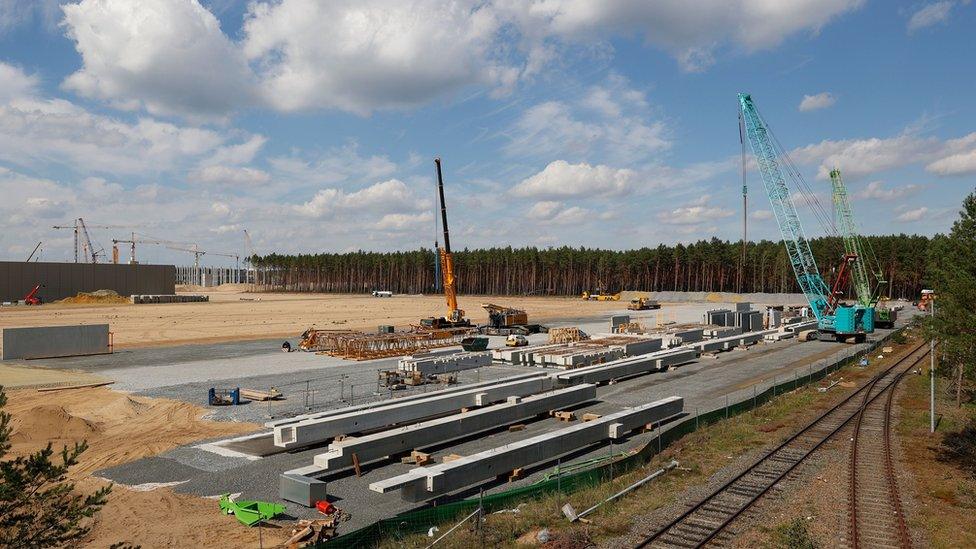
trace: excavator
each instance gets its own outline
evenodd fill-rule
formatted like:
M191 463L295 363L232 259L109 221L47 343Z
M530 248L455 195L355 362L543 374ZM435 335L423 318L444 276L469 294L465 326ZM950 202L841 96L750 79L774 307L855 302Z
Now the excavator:
M443 228L444 246L438 249L442 275L443 289L449 312L443 317L433 317L421 319L421 328L429 330L436 330L458 328L473 328L472 323L464 316L465 312L458 307L457 299L456 284L453 268L453 262L450 245L447 215L444 194L441 160L439 157L434 159L436 170L440 210Z

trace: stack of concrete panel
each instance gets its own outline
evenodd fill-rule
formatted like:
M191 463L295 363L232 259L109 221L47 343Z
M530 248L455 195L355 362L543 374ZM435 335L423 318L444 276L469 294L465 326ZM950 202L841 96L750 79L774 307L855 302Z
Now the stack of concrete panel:
M747 302L738 302L740 303L735 303L735 309L733 309L737 312L749 311L751 308L751 303Z
M604 362L617 359L622 356L622 350L606 348L603 349L582 347L584 348L572 349L562 352L556 352L542 355L542 363L569 368L576 368Z
M620 349L622 356L638 356L658 351L662 348L662 338L634 338L633 342L615 344L610 346L611 349Z
M670 397L646 405L607 415L593 421L580 423L551 432L433 466L415 468L407 473L370 484L370 489L383 494L399 489L403 500L413 502L420 502L482 482L519 468L550 461L608 439L619 439L634 429L675 416L683 411L683 400L679 397Z
M531 354L535 352L542 351L548 349L565 348L566 344L549 344L547 345L540 345L520 347L504 347L492 350L492 355L493 359L510 363L516 365L526 365L531 364Z
M730 350L737 347L752 345L763 340L764 336L776 332L776 330L767 330L763 331L757 331L729 337L703 341L699 343L693 344L693 347L701 352L713 352Z
M372 434L331 443L328 452L316 455L313 462L324 470L334 470L353 465L353 453L361 464L404 452L458 439L535 417L553 410L567 409L596 399L596 385L583 384L523 398L511 397L503 403Z
M743 332L762 330L762 316L760 311L750 311L735 311L735 325L741 328Z
M398 364L398 370L404 372L417 372L425 376L468 370L491 365L491 352L485 351L483 352L461 352L429 358L408 357L400 360Z
M778 328L782 323L783 312L779 310L770 308L767 313L768 328Z
M817 327L817 320L802 320L799 322L794 322L784 326L783 327L784 330L794 333L798 333L805 330L816 329Z
M781 331L777 330L776 332L764 335L764 339L768 341L778 341L795 337L796 333L792 331Z
M551 390L554 384L553 378L538 376L487 384L458 391L433 393L422 398L387 401L384 405L365 409L359 408L343 410L318 417L306 418L293 422L279 422L274 425L274 445L285 448L301 447L325 441L340 435L356 433L393 425L413 423L429 417L466 408L487 405L504 400L511 396L525 396Z
M205 295L156 295L140 294L138 295L131 295L131 301L133 304L166 303L209 302L209 296Z
M727 326L732 325L727 323L727 315L730 311L726 309L707 310L704 316L703 324L718 326Z

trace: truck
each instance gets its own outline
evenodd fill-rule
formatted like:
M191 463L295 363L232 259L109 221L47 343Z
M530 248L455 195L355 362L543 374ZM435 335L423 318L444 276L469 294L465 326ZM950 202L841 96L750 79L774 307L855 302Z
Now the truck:
M636 311L643 310L660 309L661 307L660 302L644 297L640 297L631 300L627 308Z

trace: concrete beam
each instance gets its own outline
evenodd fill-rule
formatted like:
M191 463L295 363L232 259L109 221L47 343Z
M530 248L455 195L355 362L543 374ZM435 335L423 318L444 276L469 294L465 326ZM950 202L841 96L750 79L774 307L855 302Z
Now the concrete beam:
M385 493L400 489L402 499L412 502L420 502L482 482L521 467L547 462L604 440L618 438L639 427L665 419L681 412L683 408L683 398L674 396L638 407L607 415L593 421L581 423L444 463L427 467L418 467L405 474L372 483L369 488L376 492Z
M574 385L578 383L602 383L614 380L666 369L667 367L682 364L696 360L700 353L695 349L676 349L628 358L574 370L556 375L559 385Z
M368 435L335 442L329 445L329 451L315 456L314 464L324 470L334 470L353 465L353 453L362 464L400 453L458 439L528 419L541 414L574 406L596 399L596 385L583 384L568 388L522 398L510 397L506 402L474 410Z
M511 396L525 396L553 389L554 381L548 377L532 377L524 379L471 388L464 391L444 394L432 394L422 398L406 401L390 401L385 405L367 409L347 411L325 417L306 419L300 422L274 426L274 445L285 448L302 447L326 441L339 435L356 433L392 425L413 423L422 419L470 407L483 406L504 400Z

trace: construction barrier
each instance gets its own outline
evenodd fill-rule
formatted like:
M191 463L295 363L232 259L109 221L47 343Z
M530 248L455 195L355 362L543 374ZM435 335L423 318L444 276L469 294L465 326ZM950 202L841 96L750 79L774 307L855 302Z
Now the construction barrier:
M2 330L2 360L50 358L87 355L106 354L113 352L108 323L95 325L80 325L37 327L7 328Z
M641 466L682 437L701 428L762 406L778 396L822 379L831 373L849 365L858 363L859 359L876 350L902 328L873 343L867 348L820 369L772 386L750 397L704 413L687 416L661 432L637 451L617 460L580 472L543 480L533 484L478 498L472 498L407 512L378 522L317 545L324 548L358 548L373 547L388 539L401 539L407 536L427 532L430 527L454 521L483 505L485 512L514 507L520 502L555 493L567 494L595 486Z

